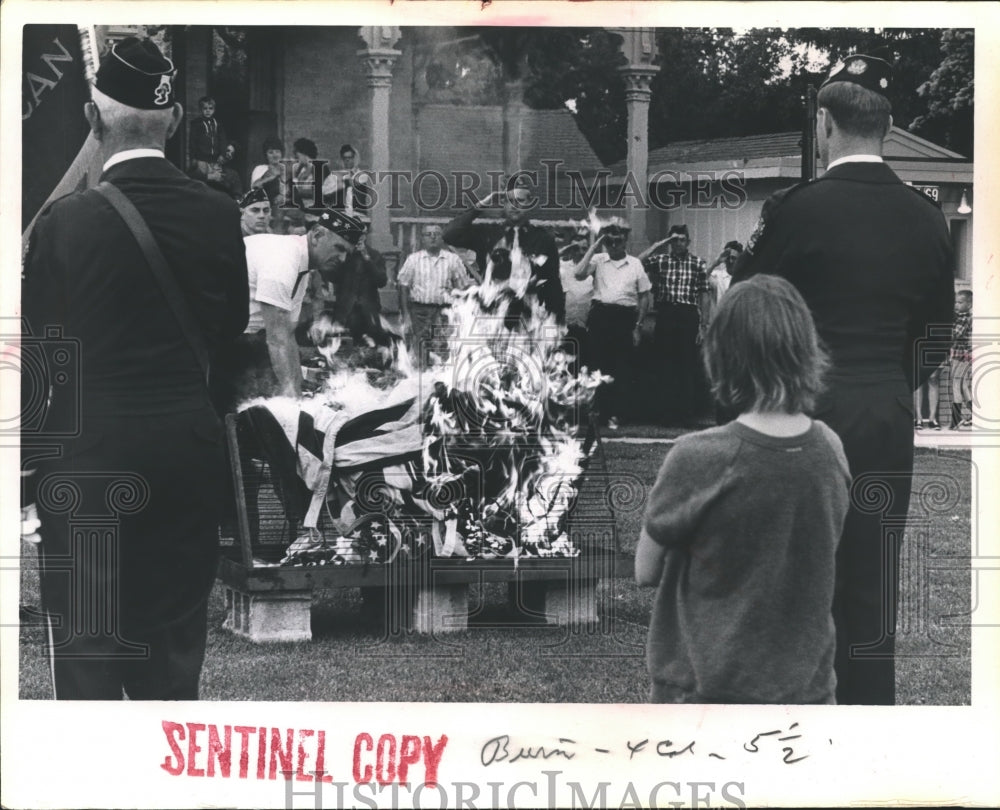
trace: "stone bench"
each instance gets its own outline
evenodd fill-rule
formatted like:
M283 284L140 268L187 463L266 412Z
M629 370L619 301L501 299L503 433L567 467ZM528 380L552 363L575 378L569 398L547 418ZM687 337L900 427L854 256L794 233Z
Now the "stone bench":
M359 565L296 567L247 567L233 554L223 554L218 575L225 588L227 616L223 627L256 642L310 641L313 592L320 589L360 588L366 613L392 632L405 631L437 635L469 629L469 587L491 583L507 583L508 609L526 619L557 625L580 626L600 620L599 580L633 575L633 557L619 553L595 553L572 558L522 558L516 567L511 559L469 561L462 558L430 558L420 565Z
M237 496L237 544L224 547L218 573L226 591L226 629L257 642L310 640L313 592L321 589L360 588L366 614L392 630L434 634L462 631L469 627L469 586L506 582L510 611L530 621L576 626L598 621L601 614L597 584L600 580L633 576L634 559L618 550L614 517L608 501L609 483L596 427L592 427L590 442L597 442L597 458L581 489L566 529L570 539L583 552L576 557L502 559L432 558L404 563L328 565L303 567L259 565L256 560L277 561L296 536L296 523L288 520L280 498L273 490L244 479L251 471L239 444L235 416L226 416L227 441L231 458L241 461L232 465L233 486ZM256 491L252 513L248 509L246 493L248 484ZM253 464L264 464L254 456Z

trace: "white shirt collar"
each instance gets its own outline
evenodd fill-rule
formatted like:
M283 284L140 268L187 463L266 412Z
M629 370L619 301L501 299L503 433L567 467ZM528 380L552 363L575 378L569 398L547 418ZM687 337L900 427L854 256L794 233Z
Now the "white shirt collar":
M855 154L842 157L830 162L826 169L828 171L838 165L849 162L868 163L884 163L882 156L867 154Z
M619 266L627 263L631 255L627 253L619 259L612 259L609 254L605 251L603 254L605 258L605 261Z
M117 164L128 160L149 157L165 158L163 150L148 148L137 148L120 151L111 156L103 165L103 171L107 171L108 169Z

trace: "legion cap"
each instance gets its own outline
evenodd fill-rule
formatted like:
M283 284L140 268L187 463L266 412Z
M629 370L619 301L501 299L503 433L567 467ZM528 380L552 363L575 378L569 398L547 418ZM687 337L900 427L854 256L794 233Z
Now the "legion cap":
M158 47L151 40L129 37L115 44L102 62L96 76L95 88L107 96L129 107L146 110L170 109L175 101L174 82L176 71L172 61L161 53Z
M321 225L353 244L357 244L367 231L364 222L358 218L335 209L325 208L311 210L307 209L307 213L313 213L317 215L313 225Z
M832 69L829 76L822 84L821 88L834 82L845 81L857 84L880 95L887 96L892 86L892 68L888 61L878 57L861 54L854 54L837 63Z
M250 189L240 200L239 203L240 209L245 208L256 203L265 202L269 201L269 197L263 188L258 187Z

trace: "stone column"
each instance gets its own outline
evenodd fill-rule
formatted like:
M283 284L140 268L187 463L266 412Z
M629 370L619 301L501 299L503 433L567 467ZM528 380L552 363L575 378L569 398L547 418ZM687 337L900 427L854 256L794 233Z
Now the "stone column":
M648 111L651 94L651 83L660 66L653 64L657 54L654 28L621 28L610 30L622 36L623 41L621 49L628 62L619 69L625 79L628 126L626 189L626 217L632 228L630 250L637 253L647 246L646 226L649 194L648 183Z
M371 154L368 169L376 173L389 171L390 167L389 138L389 111L393 66L402 52L393 48L402 35L397 27L375 26L362 26L359 33L368 47L358 50L358 55L365 65L367 82L371 90ZM371 234L369 243L378 250L387 250L393 247L388 206L389 182L376 182L375 187L377 200L370 210L371 222Z
M503 150L503 162L504 170L509 177L523 168L521 164L521 128L525 106L523 98L524 88L522 80L509 80L504 89L504 102L502 110Z

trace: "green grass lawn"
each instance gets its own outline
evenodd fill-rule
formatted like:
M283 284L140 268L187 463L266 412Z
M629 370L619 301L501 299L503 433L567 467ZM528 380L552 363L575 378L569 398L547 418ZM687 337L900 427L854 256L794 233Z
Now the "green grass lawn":
M437 638L413 636L384 637L380 629L365 623L357 590L323 591L315 594L312 623L314 639L311 643L256 645L222 630L224 602L222 585L217 584L211 596L207 655L201 682L202 698L212 700L591 702L644 702L648 684L644 663L644 644L653 590L639 589L629 577L600 583L601 622L579 631L543 626L496 626L514 623L506 609L506 587L492 584L472 589L470 630ZM915 493L933 481L951 488L956 495L941 511L921 512L921 502L942 509L932 489L927 497L914 496L910 516L920 515L920 529L905 545L897 652L897 699L900 704L961 705L970 701L970 635L965 617L970 605L970 459L969 452L916 450ZM41 628L26 623L20 634L20 697L26 700L51 698L47 661L43 655ZM632 475L650 486L664 456L664 445L606 444L609 472ZM21 605L38 606L37 566L33 549L24 546ZM634 550L642 512L635 508L617 518L617 531L624 551ZM921 564L921 549L928 549L932 565Z

